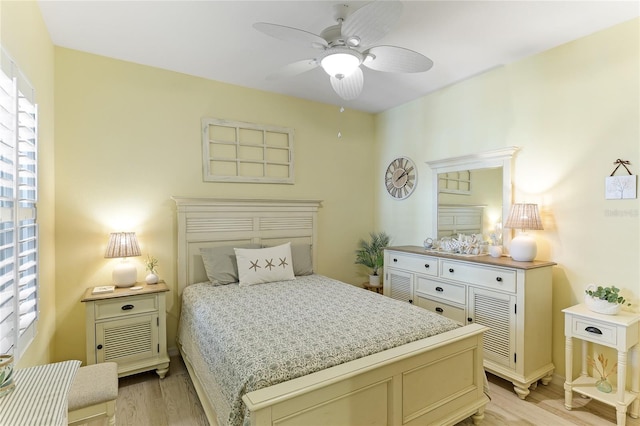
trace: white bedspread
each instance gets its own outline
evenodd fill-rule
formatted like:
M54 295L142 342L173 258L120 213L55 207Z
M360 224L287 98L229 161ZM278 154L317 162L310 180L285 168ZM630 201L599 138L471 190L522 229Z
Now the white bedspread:
M318 275L310 275L291 281L263 284L242 288L235 284L215 287L208 283L195 284L186 288L183 294L178 340L216 409L220 425L240 425L249 422L248 414L241 397L246 393L394 347L460 327L457 323L423 309Z

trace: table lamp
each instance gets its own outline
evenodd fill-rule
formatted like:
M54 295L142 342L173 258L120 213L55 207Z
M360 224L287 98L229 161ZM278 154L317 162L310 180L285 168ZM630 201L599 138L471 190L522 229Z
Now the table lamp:
M140 256L141 252L134 232L118 232L116 233L111 233L108 245L105 254L104 258L122 258L122 262L117 263L112 272L113 284L119 287L129 287L136 283L137 279L137 269L135 265L127 260L127 257Z
M513 260L520 261L532 261L536 257L537 251L537 246L534 238L526 233L527 230L543 230L537 204L512 204L508 218L504 226L505 228L520 229L523 231L511 240L509 251Z

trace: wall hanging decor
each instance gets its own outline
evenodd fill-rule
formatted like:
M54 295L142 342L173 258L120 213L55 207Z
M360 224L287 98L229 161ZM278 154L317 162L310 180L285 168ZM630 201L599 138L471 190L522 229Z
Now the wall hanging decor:
M616 166L611 175L605 178L605 199L633 199L637 198L637 176L632 174L627 166L631 164L630 161L618 159L613 163ZM621 165L628 173L628 175L622 176L614 176Z

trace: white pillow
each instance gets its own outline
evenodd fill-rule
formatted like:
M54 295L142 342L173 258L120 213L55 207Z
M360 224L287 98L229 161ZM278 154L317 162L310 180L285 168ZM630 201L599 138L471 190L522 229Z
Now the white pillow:
M240 286L248 286L256 284L295 279L292 259L290 242L285 244L273 247L258 249L249 249L235 248L236 258L237 262Z

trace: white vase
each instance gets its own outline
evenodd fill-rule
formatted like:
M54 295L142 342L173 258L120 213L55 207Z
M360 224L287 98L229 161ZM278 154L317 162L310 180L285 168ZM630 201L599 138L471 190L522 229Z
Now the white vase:
M159 278L156 274L152 273L149 273L145 278L146 283L149 284L157 284L159 280Z
M489 253L491 257L493 257L497 258L502 256L502 246L494 245L490 246L489 247Z
M372 286L376 287L380 286L380 276L378 275L369 275L369 285Z
M612 303L605 300L599 299L585 294L584 300L586 305L588 309L594 312L607 315L617 315L621 309L621 305L617 303Z

